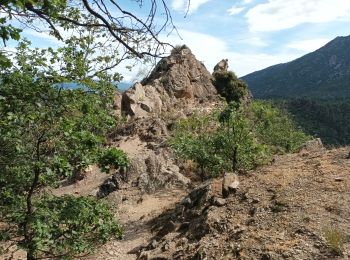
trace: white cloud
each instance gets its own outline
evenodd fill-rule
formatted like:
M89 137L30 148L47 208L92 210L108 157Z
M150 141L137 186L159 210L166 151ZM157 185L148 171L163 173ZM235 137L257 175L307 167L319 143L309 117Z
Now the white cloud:
M242 4L246 5L251 3L255 0L243 0L242 3Z
M259 37L257 36L253 36L248 38L240 40L239 40L240 42L253 46L260 47L264 47L269 46L269 43L268 43Z
M212 0L172 0L172 8L177 11L183 12L187 12L190 14L194 12L202 5Z
M47 32L41 32L30 29L26 29L22 32L26 35L25 36L29 37L30 40L38 41L41 40L47 40L54 44L58 45L62 43L55 37L51 35Z
M330 41L330 39L322 38L318 39L314 39L297 41L291 43L286 46L289 48L299 50L306 52L310 52L314 51L323 46L328 42Z
M266 3L257 5L249 10L246 15L247 20L251 31L276 31L291 28L304 23L323 23L337 20L345 17L349 17L350 11L350 0L295 0L291 1L281 0L270 0Z
M238 7L234 6L232 7L226 11L230 14L229 15L233 16L239 14L246 9L243 7Z

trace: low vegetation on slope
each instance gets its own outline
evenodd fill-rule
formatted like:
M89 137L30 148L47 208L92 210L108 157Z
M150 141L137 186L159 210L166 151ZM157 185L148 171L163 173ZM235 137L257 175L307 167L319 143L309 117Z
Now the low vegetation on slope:
M226 171L239 171L243 172L255 168L256 166L268 163L271 159L274 153L294 152L311 137L299 130L290 117L267 102L257 101L252 103L248 102L246 97L248 94L247 86L235 77L232 72L220 72L214 74L216 87L229 103L225 109L221 111L216 111L208 115L195 115L189 118L179 121L176 126L175 136L170 142L176 153L181 157L195 162L202 178L214 177Z

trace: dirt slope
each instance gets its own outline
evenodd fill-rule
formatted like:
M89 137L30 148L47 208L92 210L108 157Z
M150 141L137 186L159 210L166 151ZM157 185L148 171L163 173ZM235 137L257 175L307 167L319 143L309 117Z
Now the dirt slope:
M259 169L245 176L239 176L240 184L238 191L227 198L225 206L214 206L212 196L221 198L221 179L215 180L208 184L210 188L210 196L206 193L206 198L194 207L178 206L152 221L157 247L148 246L140 255L142 259L350 259L350 160L346 158L349 152L349 147L327 151L323 150L311 152L303 151L297 154L278 156L273 164ZM165 232L169 226L173 225L178 228Z

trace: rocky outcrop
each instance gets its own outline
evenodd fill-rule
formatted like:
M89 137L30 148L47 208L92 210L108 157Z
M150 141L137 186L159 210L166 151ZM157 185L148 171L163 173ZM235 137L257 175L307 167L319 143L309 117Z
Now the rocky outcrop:
M123 114L133 117L144 117L150 114L160 114L162 110L163 103L161 99L161 96L154 87L150 86L144 86L137 82L134 86L123 94L121 102L122 106L121 106Z
M302 151L313 152L321 151L325 149L322 142L320 138L317 138L306 142L301 148Z
M170 56L161 60L154 69L150 75L140 83L136 83L132 88L125 92L122 97L122 113L133 118L146 117L155 114L170 112L175 108L185 109L186 107L205 102L206 101L216 99L216 90L212 83L212 77L210 73L201 62L197 60L188 47L184 45L173 50Z
M228 59L222 59L219 63L218 62L214 68L214 73L217 72L227 72L228 70Z

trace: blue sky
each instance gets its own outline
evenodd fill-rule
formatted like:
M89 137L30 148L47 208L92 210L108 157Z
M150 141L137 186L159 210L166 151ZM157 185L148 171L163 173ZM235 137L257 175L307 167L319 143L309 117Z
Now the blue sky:
M192 0L188 11L188 0L166 0L172 14L174 23L179 31L182 41L175 32L169 36L161 35L161 39L174 44L187 44L198 59L202 61L210 71L218 61L224 58L228 58L230 67L239 77L278 63L287 62L317 49L337 36L345 36L350 35L350 0L208 0ZM56 41L50 37L41 35L35 32L31 32L26 35L32 37L41 37L40 41L34 40L37 44L47 45ZM141 10L129 0L123 1L133 11L142 15L142 11L148 11L145 5ZM136 69L132 73L120 67L126 81L134 77Z
M350 34L350 0L242 0L238 1L222 0L191 0L190 12L184 19L184 14L187 9L187 0L171 0L171 6L175 22L183 39L183 42L173 36L169 37L171 42L186 43L192 50L195 55L206 64L207 68L211 70L216 63L223 58L229 58L230 69L241 76L277 63L287 62L317 49L337 36L346 36Z

